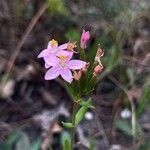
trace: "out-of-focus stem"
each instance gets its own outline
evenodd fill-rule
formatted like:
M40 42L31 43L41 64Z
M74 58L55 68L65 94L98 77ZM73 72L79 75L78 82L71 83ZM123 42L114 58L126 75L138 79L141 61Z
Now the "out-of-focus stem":
M86 59L85 49L80 49L80 59L85 61Z
M132 135L135 136L136 134L136 118L135 105L133 101L131 99L130 103L131 103L132 117L131 124L132 122Z
M73 102L73 109L72 120L72 124L75 126L75 116L77 111L78 103L77 104L74 100ZM71 129L71 149L69 150L73 150L75 137L75 133L76 127L74 127Z

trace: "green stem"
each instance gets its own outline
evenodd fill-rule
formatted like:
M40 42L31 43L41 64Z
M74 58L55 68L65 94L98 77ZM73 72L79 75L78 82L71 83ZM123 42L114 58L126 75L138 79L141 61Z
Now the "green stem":
M80 59L85 61L86 59L85 49L80 49Z
M75 117L78 105L78 103L74 101L73 102L73 109L72 120L72 124L75 125ZM73 150L74 143L75 137L75 133L76 127L73 127L71 130L71 149L69 150Z

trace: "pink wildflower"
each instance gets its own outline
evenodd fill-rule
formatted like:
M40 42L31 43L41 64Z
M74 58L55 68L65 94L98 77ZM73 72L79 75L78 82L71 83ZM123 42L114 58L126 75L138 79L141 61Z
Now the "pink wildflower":
M54 40L51 40L48 44L47 49L44 49L38 56L38 58L44 58L44 60L47 59L49 59L49 62L52 62L48 64L45 64L45 68L50 68L48 67L53 66L54 63L55 65L55 61L54 56L56 56L57 52L60 51L67 49L67 43L63 44L59 46L58 47L58 42L57 41L53 39Z
M47 72L45 75L45 79L47 80L51 80L57 78L60 74L62 78L68 82L71 83L73 79L73 76L71 70L77 70L83 68L86 64L86 62L79 60L70 60L72 57L73 53L68 51L61 51L57 53L57 57L55 57L54 56L55 62L52 66ZM49 64L48 60L46 63L49 65Z
M80 45L81 48L84 49L87 47L87 44L90 38L90 32L88 31L83 30L83 32L81 36Z

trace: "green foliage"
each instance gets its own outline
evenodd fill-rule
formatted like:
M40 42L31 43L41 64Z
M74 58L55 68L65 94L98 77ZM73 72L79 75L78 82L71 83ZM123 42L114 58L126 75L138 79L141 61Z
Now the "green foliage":
M25 2L24 0L15 0L15 18L16 22L20 21L24 8Z
M0 143L0 150L12 150L12 147L15 147L15 150L39 150L40 148L41 141L39 140L36 141L31 144L29 140L29 137L23 132L19 130L14 130L11 132L10 133L3 143Z
M70 144L68 139L65 139L63 146L63 150L70 150Z
M150 137L149 137L144 140L144 144L141 145L139 149L138 147L138 150L149 150L150 146Z
M138 117L143 113L146 107L150 102L150 79L148 78L144 86L142 95L139 101L139 105L136 111Z
M63 148L63 150L70 150L71 142L70 138L71 140L71 138L69 134L67 133L69 132L62 132L61 137L61 144Z
M69 28L71 29L68 29L67 34L66 32L65 37L70 41L77 41L77 43L76 43L79 47L80 41L80 34L81 34L78 29L73 28Z
M91 100L91 99L90 97L87 101L81 100L81 102L79 104L81 105L81 109L80 107L75 116L75 124L74 124L70 122L62 122L64 121L61 122L64 127L69 128L73 128L77 126L81 121L84 117L85 115L85 114L89 108L96 108L92 105Z
M86 106L82 106L77 113L75 117L75 126L77 126L81 121L84 117L86 112L87 112L88 108Z
M68 11L64 4L63 0L48 0L48 5L49 7L48 8L50 12L50 13L55 15L55 13L59 13L65 15L69 14L68 13Z
M21 136L20 131L19 130L15 130L11 132L10 133L3 143L0 143L0 150L11 150L14 144L17 143L17 142Z
M31 144L30 149L31 150L40 150L41 140L39 139L37 140Z
M61 122L64 127L67 128L74 128L74 125L70 122L62 122L64 121Z
M92 105L91 98L89 98L88 101L83 101L81 100L80 104L81 106L85 106L85 107L94 109L95 107Z
M116 123L117 128L125 133L126 135L133 136L136 138L138 138L143 135L143 132L139 124L137 122L136 127L136 134L134 135L132 135L132 128L131 123L127 120L118 120Z
M132 128L130 123L126 120L118 120L116 123L117 128L124 132L126 134L130 136L132 136Z
M21 137L17 143L16 146L16 150L29 150L30 148L30 142L28 137L25 133L21 132Z
M81 121L84 117L86 112L88 111L88 108L93 108L93 106L91 104L91 98L90 98L85 102L86 101L82 102L82 106L78 111L75 116L75 126L77 126Z

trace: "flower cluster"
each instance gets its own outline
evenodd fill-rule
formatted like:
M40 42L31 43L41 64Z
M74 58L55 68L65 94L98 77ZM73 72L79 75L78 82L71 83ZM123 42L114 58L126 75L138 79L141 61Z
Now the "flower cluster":
M61 45L58 45L58 43L56 40L52 39L48 44L46 49L42 50L42 51L38 56L38 58L43 58L45 63L45 68L48 69L45 75L45 79L47 80L51 80L56 78L59 76L60 76L66 81L69 83L70 83L74 80L80 80L81 76L86 72L89 65L89 63L84 62L86 61L80 60L72 59L74 53L78 53L74 50L76 47L76 42L71 42L65 43ZM95 58L95 62L96 62L99 64L94 68L93 73L93 77L95 77L102 71L103 67L100 60L100 57L102 57L104 53L103 52L99 47ZM83 53L83 50L85 54L85 49L87 48L87 44L90 38L90 34L88 30L87 33L84 29L80 40L80 46Z
M65 80L70 83L73 81L73 76L71 71L76 70L78 70L82 68L86 65L86 63L85 61L77 60L71 60L72 56L73 58L74 49L76 46L77 45L73 42L70 42L63 44L59 46L57 41L53 39L48 44L47 48L42 51L38 56L38 58L43 58L45 62L45 68L48 69L48 70L45 75L45 79L47 80L51 80L56 78L59 76L60 76Z

